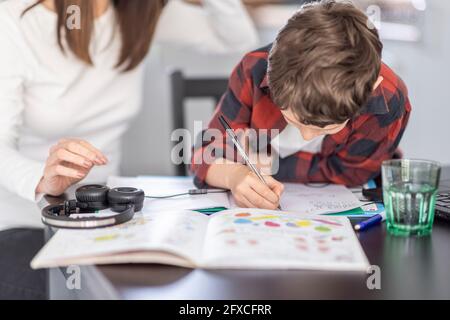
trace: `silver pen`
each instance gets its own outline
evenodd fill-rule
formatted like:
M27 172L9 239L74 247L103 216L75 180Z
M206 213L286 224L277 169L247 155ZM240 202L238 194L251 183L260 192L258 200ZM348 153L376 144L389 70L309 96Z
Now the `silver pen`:
M232 140L238 151L244 160L246 164L251 170L265 185L269 187L266 181L259 171L251 162L249 157L232 129L228 123L222 115L218 117L220 122L221 123L225 130ZM278 207L279 210L282 210L280 204Z

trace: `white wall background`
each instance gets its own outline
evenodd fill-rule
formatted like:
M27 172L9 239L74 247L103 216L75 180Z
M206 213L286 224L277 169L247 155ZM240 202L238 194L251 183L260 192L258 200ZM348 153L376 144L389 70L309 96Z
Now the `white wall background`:
M437 160L450 165L450 1L434 0L429 0L426 15L422 41L416 44L386 43L386 48L394 57L397 71L407 84L413 107L412 117L404 139L402 145L407 157L424 158Z
M171 125L171 107L169 75L173 70L182 70L186 77L227 77L242 55L207 55L180 49L163 47L155 45L150 54L147 70L147 77L145 82L144 107L126 136L123 143L124 152L122 164L122 174L130 176L146 174L161 175L172 175L174 169L170 156L172 145L170 136L173 129ZM201 120L207 124L215 107L212 101L195 99L186 103L187 120L185 125L192 131L194 120Z

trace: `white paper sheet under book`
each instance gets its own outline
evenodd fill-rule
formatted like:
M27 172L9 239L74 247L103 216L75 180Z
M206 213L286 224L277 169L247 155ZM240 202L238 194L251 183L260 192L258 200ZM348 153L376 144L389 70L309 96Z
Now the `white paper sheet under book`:
M174 211L138 213L133 220L125 224L109 228L92 230L59 230L32 261L32 268L38 268L90 264L133 263L158 263L188 267L198 267L210 269L295 269L367 271L368 261L347 218L312 215L306 215L301 213L252 209L232 209L208 216L192 211Z
M134 187L142 189L147 196L157 196L157 197L177 194L182 193L186 193L191 189L195 189L192 178L176 177L140 177L136 178L110 177L107 183L108 187ZM203 208L222 207L230 208L230 203L227 193L214 193L214 194L191 196L188 195L179 197L164 199L145 199L144 212L178 209L194 210Z
M343 186L337 185L315 186L315 187L298 184L286 183L284 193L281 200L281 206L283 210L300 212L306 214L322 214L342 212L356 208L361 206L361 203L355 195L348 189ZM126 186L135 187L143 189L146 195L157 196L163 196L186 192L190 189L195 188L191 178L167 177L142 177L134 178L110 177L108 180L108 186L113 187ZM145 212L173 209L177 210L180 209L193 210L205 208L218 207L235 208L237 207L232 196L228 194L206 194L208 195L184 196L175 198L163 199L147 199L144 208Z

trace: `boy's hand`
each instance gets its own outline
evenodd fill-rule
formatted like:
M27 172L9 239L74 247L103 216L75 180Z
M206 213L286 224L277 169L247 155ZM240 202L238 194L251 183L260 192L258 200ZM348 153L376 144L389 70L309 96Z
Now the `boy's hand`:
M240 165L235 167L233 171L228 178L228 185L234 197L237 204L241 207L269 209L273 210L278 208L281 196L284 190L284 185L269 176L263 176L267 183L267 187L246 165Z

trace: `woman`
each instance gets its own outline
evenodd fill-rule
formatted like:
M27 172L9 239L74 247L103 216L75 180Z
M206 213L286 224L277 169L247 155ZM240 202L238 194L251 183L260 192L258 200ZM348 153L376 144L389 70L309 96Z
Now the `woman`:
M30 260L43 244L40 215L35 202L40 200L43 194L59 196L70 186L83 180L83 183L106 181L107 177L118 173L120 154L120 139L139 109L143 74L143 61L149 50L159 16L166 1L162 0L40 0L8 0L0 4L0 169L2 173L0 177L0 298L45 298L45 278L43 272L32 272L29 267ZM242 15L236 3L241 0L222 0L233 5L235 15ZM207 13L219 13L218 6L204 6ZM225 28L227 23L220 24ZM214 0L204 0L208 3Z
M27 266L32 256L42 243L42 231L10 228L17 226L40 227L39 219L34 202L43 194L59 196L71 185L84 179L104 181L106 176L117 172L121 136L127 128L129 121L138 112L142 72L142 62L148 52L158 18L164 5L164 0L141 1L119 0L65 0L51 1L13 0L0 4L0 135L1 201L0 226L4 231L0 233L0 298L43 298L43 274L31 272Z
M259 44L259 39L256 27L244 5L245 1L239 0L170 0L161 17L160 26L156 35L156 41L161 44L175 45L180 48L187 49L200 53L212 54L224 54L237 53L240 55L245 52L256 48Z

